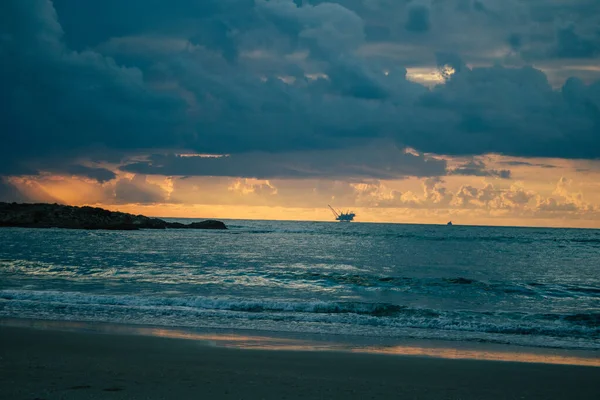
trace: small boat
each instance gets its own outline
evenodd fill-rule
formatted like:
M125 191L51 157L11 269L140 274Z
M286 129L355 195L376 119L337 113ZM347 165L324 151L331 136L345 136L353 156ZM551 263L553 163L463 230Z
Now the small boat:
M452 221L450 221L446 224L449 226L452 226L453 225Z

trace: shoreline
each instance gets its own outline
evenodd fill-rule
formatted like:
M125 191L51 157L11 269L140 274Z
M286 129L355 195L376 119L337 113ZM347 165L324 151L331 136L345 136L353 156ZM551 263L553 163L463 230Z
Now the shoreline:
M203 346L228 349L275 351L324 352L405 357L422 357L438 359L524 363L595 367L600 367L600 352L580 350L533 347L503 344L457 341L378 338L346 335L334 335L211 328L197 329L182 327L174 327L98 322L10 318L0 318L0 330L4 327L45 331L128 336L138 336L193 341Z
M406 357L343 352L313 351L269 351L209 346L198 341L153 336L133 335L11 327L2 324L0 328L0 398L7 399L95 399L165 399L169 398L250 399L367 399L394 398L427 399L591 399L600 397L599 370L591 367L470 360L453 360L429 357Z

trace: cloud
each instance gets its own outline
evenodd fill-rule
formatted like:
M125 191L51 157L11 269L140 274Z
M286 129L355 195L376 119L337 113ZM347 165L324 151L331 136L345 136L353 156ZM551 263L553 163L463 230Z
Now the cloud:
M508 36L507 41L513 51L519 51L521 48L523 44L523 36L518 33L512 33Z
M524 189L518 186L512 186L508 189L499 189L491 184L486 184L483 188L479 188L469 185L464 185L454 194L453 205L459 208L474 208L490 210L513 210L523 211L527 210L528 203L535 197L535 193Z
M553 194L553 195L559 198L551 197L544 199L539 197L537 207L539 211L554 212L579 212L594 211L595 207L584 200L582 192L573 192L571 188L573 182L565 177L561 177L557 184Z
M582 36L576 32L575 27L573 24L557 29L557 39L555 47L553 50L555 56L561 58L592 58L600 55L600 32L595 32L592 36L588 37Z
M161 203L166 201L168 197L168 193L158 185L148 182L146 176L142 175L135 175L132 179L123 178L118 180L115 185L115 203L136 203L140 204L153 203Z
M20 192L17 187L10 182L4 179L0 179L0 202L27 202L29 199Z
M423 4L416 3L416 4L411 3L409 7L408 16L407 20L405 24L405 29L409 31L419 33L426 32L430 30L430 10L428 6Z
M66 34L65 38L67 45L79 51L95 46L114 37L123 37L142 32L156 31L161 32L172 31L174 21L181 26L187 19L208 18L233 7L242 12L253 2L234 0L187 0L153 1L150 5L147 0L131 0L124 2L117 0L104 0L100 3L83 5L76 0L52 0ZM105 23L110 20L110 24Z
M556 168L556 166L551 164L535 163L525 161L517 160L510 160L506 161L499 161L498 164L506 165L511 166L523 166L538 167L550 169Z
M71 164L73 165L68 165L57 171L60 173L65 173L73 175L78 176L86 177L97 181L103 183L111 180L116 178L116 174L114 172L104 168L99 168L84 166L85 165Z
M0 185L0 200L14 201L49 202L76 204L97 204L134 210L139 206L158 206L168 216L168 210L190 210L199 205L240 208L254 207L293 208L312 210L322 209L328 203L337 207L354 209L367 219L375 215L411 215L412 220L426 221L432 214L449 218L453 215L470 216L474 218L492 218L496 221L508 218L526 225L537 219L554 220L558 218L596 220L600 217L600 209L588 200L597 198L597 192L587 190L588 184L561 177L553 187L539 186L534 191L519 183L496 180L491 185L484 177L463 185L464 178L454 176L444 177L412 178L401 181L393 180L365 179L353 182L326 178L296 179L264 179L229 177L162 177L128 174L103 184L88 179L50 176L27 178L13 178ZM11 193L22 197L6 198L7 183ZM586 199L577 187L586 188Z
M559 212L574 212L578 211L578 207L573 203L568 202L564 203L560 202L554 198L548 198L546 199L542 199L538 202L537 207L538 210L544 212L552 212L550 213Z
M39 181L25 177L18 177L20 178L3 179L0 183L0 192L1 196L0 201L15 202L38 203L63 203L39 182Z
M155 93L148 89L139 69L119 66L111 59L92 51L73 52L62 41L63 31L51 2L47 0L34 0L26 3L10 0L0 5L0 56L7 61L0 72L1 95L0 122L2 126L2 143L0 154L5 160L5 167L0 173L10 173L10 167L33 160L74 158L99 147L106 147L115 151L129 151L145 146L168 145L177 142L170 117L177 113L182 102L172 96ZM170 135L163 135L168 128Z
M421 98L420 104L431 111L431 118L422 126L422 130L432 130L443 120L446 130L440 127L435 139L425 136L411 138L411 144L418 149L427 148L430 152L460 155L490 153L529 157L595 158L599 156L596 150L600 140L599 130L600 84L585 86L579 80L568 81L559 93L550 87L545 75L540 71L530 67L516 68L492 67L466 69L452 75L445 85L439 86Z
M444 181L440 178L435 177L426 179L423 183L424 195L425 200L437 206L448 206L452 200L453 194L443 187Z
M385 179L401 179L408 176L437 176L446 174L446 161L432 157L404 152L392 144L383 142L365 147L358 147L341 150L313 151L282 153L246 153L215 157L180 155L153 155L146 161L133 162L120 168L126 172L175 176L195 175L202 176L221 176L263 179L305 178L356 179L372 178Z
M147 174L201 175L257 177L350 177L385 179L392 177L444 175L442 162L391 154L393 149L413 148L422 153L467 156L495 153L520 157L599 158L600 152L600 83L588 84L577 78L569 79L561 88L553 88L543 70L524 65L523 59L536 60L562 59L554 49L572 47L581 62L595 60L594 43L595 5L573 0L569 5L548 1L431 2L427 3L380 0L362 1L290 1L178 0L174 3L108 0L94 5L71 0L34 0L27 2L8 0L0 3L0 56L7 61L0 72L1 176L17 176L46 170L84 175L105 182L115 177L107 170L93 170L108 160L127 160L124 170ZM432 89L407 80L407 67L446 68L445 82ZM229 154L226 160L187 160L155 155L142 162L149 154ZM557 34L555 16L568 16L574 27ZM482 168L464 168L457 173L483 174ZM382 151L376 143L395 143L389 152ZM415 30L426 31L432 34L415 35ZM413 32L401 28L404 20Z
M490 213L504 213L519 216L531 215L540 210L539 201L546 202L548 199L534 192L515 185L505 188L500 188L488 183L481 187L470 185L462 185L453 191L446 188L444 180L437 178L427 178L422 181L423 193L408 191L403 192L390 188L384 183L380 181L352 185L354 192L351 196L347 196L345 205L352 206L386 208L400 208L426 210L478 210ZM563 211L568 211L566 206Z
M511 170L503 170L487 169L485 164L479 160L472 160L464 164L449 171L449 174L454 175L479 176L497 177L504 179L509 179L511 176Z

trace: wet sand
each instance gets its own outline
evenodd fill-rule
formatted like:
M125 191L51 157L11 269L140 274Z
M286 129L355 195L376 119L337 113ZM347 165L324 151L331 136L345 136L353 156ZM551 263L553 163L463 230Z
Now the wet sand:
M448 360L439 358L333 352L270 351L217 348L198 341L155 337L46 330L0 326L0 399L389 399L600 399L600 368L578 366L467 360Z

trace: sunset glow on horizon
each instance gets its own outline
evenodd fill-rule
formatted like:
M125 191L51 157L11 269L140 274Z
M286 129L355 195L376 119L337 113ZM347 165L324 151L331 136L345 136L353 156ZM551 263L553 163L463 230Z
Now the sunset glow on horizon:
M595 162L540 159L525 161L496 156L488 156L483 159L490 170L512 163L510 179L486 176L480 177L452 175L441 178L365 179L350 180L332 179L263 179L224 177L180 177L123 173L115 169L116 179L101 183L89 178L49 174L32 177L14 177L9 182L34 201L103 207L112 210L157 217L323 221L334 221L327 204L343 210L352 210L357 213L356 222L444 224L449 221L465 225L531 226L600 228L600 184L600 173L594 173ZM445 157L447 163L461 169L465 161ZM585 173L581 172L585 167L590 169Z

